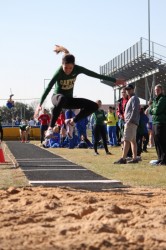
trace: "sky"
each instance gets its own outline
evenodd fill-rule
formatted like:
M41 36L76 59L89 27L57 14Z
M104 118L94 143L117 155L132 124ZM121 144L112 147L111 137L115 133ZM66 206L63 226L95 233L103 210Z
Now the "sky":
M76 64L84 67L99 73L99 68L139 41L141 37L148 38L149 34L148 25L148 0L72 0L68 1L48 0L0 0L0 90L0 106L5 105L6 101L11 93L14 94L14 100L20 101L24 103L30 103L40 98L47 84L61 64L62 54L56 55L53 50L55 44L63 45L76 57ZM87 98L95 101L99 99L105 104L112 104L114 100L112 88L100 82L100 80L83 75L79 75L75 84L74 92L74 96ZM166 0L150 0L150 36L151 40L162 45L166 45L166 19L165 15L166 5ZM48 96L45 103L45 107L51 107L51 92Z

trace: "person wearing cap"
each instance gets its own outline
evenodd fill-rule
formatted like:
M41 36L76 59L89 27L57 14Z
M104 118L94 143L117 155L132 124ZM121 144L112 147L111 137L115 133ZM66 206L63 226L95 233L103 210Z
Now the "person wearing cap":
M134 86L132 84L128 84L125 88L128 96L129 96L129 99L126 105L125 111L124 114L124 119L125 123L124 128L124 145L123 149L122 156L119 160L114 162L114 164L119 164L134 163L138 163L137 156L137 147L136 138L137 128L139 124L140 116L140 103L139 99L135 94L134 90ZM127 154L130 147L131 144L131 146L133 159L128 161L128 163L126 160Z

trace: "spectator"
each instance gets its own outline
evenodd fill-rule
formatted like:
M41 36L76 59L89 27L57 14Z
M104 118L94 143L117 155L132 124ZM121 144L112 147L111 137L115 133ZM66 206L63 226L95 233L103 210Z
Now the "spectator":
M50 148L48 147L54 148L61 147L61 141L60 137L59 128L60 127L56 126L53 128L53 133L52 137L48 139L47 137L43 143L43 147L46 148Z
M16 117L14 124L15 126L19 126L20 124L20 118L18 117Z
M80 141L81 139L82 134L86 139L87 137L87 130L88 118L86 117L82 119L75 123L77 124L75 124L76 126L78 138Z
M103 141L103 144L106 154L111 155L111 154L108 149L107 142L107 133L105 127L105 123L107 119L105 115L105 113L103 109L101 109L102 104L101 100L99 100L96 102L98 105L98 109L94 114L93 112L94 124L94 129L93 127L94 133L94 152L95 150L94 156L99 155L97 148L100 138L101 137Z
M153 128L154 141L157 154L158 158L157 163L156 161L155 165L166 165L166 148L165 144L166 140L166 97L163 93L163 88L161 84L157 84L159 85L156 85L154 90L155 92L155 99L154 99L149 112L152 116Z
M129 99L126 105L124 116L125 123L124 132L124 144L122 156L119 160L114 162L114 164L126 164L126 159L128 151L131 145L133 159L129 160L128 163L138 163L137 156L137 149L136 136L137 128L139 124L140 114L140 103L139 98L135 95L134 91L134 87L132 84L128 84L125 88L129 97Z
M75 114L73 110L71 109L67 109L65 113L65 120L69 121L67 120L71 119L75 117ZM66 131L67 135L69 138L70 139L74 138L73 137L73 135L75 131L74 130L75 126L73 123L72 127L73 126L72 132L69 131L69 127L68 125L66 129L68 129Z
M121 96L122 96L118 101L117 111L118 119L118 124L120 132L120 142L122 146L122 151L123 149L123 145L124 129L124 125L125 123L124 118L124 114L127 102L128 102L129 98L129 96L128 96L125 88L124 87L121 91ZM127 158L130 159L132 156L131 145L130 147L127 154Z
M47 113L47 111L48 110L44 109L43 114L41 114L38 118L39 123L40 121L40 137L41 145L44 140L45 132L46 131L47 131L50 121L50 117Z
M28 123L29 123L29 126L32 127L36 126L36 123L33 117L31 117Z
M118 118L118 122L120 130L120 135L122 141L124 130L124 114L126 105L129 99L129 97L128 96L125 88L124 87L121 91L121 93L122 97L118 100L117 112Z
M94 118L93 113L90 117L90 120L89 121L92 134L92 144L94 144Z
M141 107L140 112L140 116L139 125L138 125L136 138L137 144L137 156L141 156L142 151L143 152L147 152L147 147L149 139L148 129L147 128L147 124L149 120L147 116L144 112L144 107Z
M56 122L57 126L58 124L59 130L60 132L62 128L65 128L65 114L63 110L62 110Z
M116 123L118 122L118 118L116 114L113 110L113 107L109 106L108 112L107 115L107 131L109 138L109 142L111 146L117 146L117 142L116 129Z
M152 104L152 100L149 100L147 110L146 108L145 113L148 117L149 121L147 125L149 136L149 146L150 148L154 147L154 140L153 136L152 121L152 116L149 111L150 111L151 106Z
M23 143L25 143L23 142L28 143L28 136L30 127L28 125L24 119L22 119L20 125L19 126L20 130L20 134L21 142Z

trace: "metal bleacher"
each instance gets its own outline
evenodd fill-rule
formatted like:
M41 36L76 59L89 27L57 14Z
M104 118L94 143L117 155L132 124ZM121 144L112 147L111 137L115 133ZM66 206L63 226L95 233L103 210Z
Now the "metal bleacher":
M122 78L126 80L126 83L132 83L135 87L135 91L138 96L139 97L147 101L154 96L153 89L156 84L162 84L166 94L166 46L161 45L157 43L150 41L144 38L140 38L140 41L135 44L125 51L104 65L100 67L100 73L106 75L116 78ZM115 98L118 90L118 95L122 86L115 87L114 83L111 83L107 81L102 80L101 82L110 86L114 88L115 94ZM149 43L150 45L150 50L149 47Z

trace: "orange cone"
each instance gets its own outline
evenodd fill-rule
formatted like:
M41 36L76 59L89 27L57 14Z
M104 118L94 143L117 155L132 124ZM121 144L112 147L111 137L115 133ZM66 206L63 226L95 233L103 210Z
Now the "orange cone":
M5 159L1 145L1 141L0 143L0 163L5 163Z

